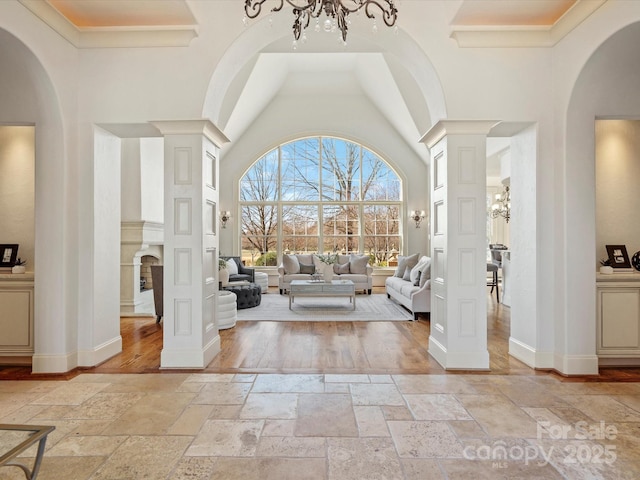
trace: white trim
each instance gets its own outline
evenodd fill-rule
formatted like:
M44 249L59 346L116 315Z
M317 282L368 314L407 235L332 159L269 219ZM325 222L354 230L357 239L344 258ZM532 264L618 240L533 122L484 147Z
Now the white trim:
M461 25L454 26L450 37L454 39L460 48L502 48L525 47L553 47L607 1L605 0L577 0L569 10L552 25L537 26L523 25L483 25L479 26Z
M21 4L29 10L64 38L77 48L102 48L145 47L171 47L188 46L192 40L198 36L197 25L183 25L143 26L126 27L122 26L108 27L88 27L78 28L47 2L40 0L19 0Z
M208 345L201 349L171 349L163 348L161 352L161 369L201 368L205 368L220 351L220 336L216 335Z
M531 368L550 369L554 368L554 354L551 352L539 352L534 348L510 336L509 341L509 355L524 363Z
M66 373L77 367L77 351L62 355L33 355L32 360L32 373Z
M598 375L598 357L595 355L568 355L556 354L554 360L554 369L564 375Z
M476 370L489 371L490 367L488 350L475 352L450 352L432 336L430 336L428 351L441 366L447 370Z
M91 350L80 350L77 352L78 366L85 367L93 367L114 356L122 352L122 337L119 335Z

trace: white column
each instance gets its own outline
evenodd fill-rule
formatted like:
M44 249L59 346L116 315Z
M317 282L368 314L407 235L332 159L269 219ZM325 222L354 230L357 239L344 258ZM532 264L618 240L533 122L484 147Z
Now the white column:
M220 350L220 341L216 316L217 291L218 223L217 219L219 190L219 147L229 140L208 120L153 122L165 137L165 223L163 348L161 354L161 368L204 368Z
M431 276L431 332L429 342L429 352L445 369L489 369L489 356L487 348L486 261L486 136L496 121L440 121L421 139L430 148L431 224L431 255L432 259Z

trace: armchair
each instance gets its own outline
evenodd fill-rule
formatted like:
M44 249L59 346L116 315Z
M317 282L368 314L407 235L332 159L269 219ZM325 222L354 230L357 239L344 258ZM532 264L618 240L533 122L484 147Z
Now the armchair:
M255 284L255 270L252 268L245 267L240 257L234 256L223 256L219 258L226 260L233 260L237 267L237 274L230 274L229 279L230 282L239 281L248 281Z

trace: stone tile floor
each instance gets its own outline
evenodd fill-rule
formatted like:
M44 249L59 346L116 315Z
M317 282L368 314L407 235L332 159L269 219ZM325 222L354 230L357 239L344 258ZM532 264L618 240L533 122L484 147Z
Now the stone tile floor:
M39 480L128 479L222 479L226 480L313 479L497 479L501 478L640 479L640 383L608 383L564 382L553 376L447 375L414 375L186 374L82 374L68 381L0 381L0 423L24 423L54 425L56 429L49 437ZM24 479L22 472L16 467L0 467L0 479ZM20 460L29 463L36 451L31 448Z

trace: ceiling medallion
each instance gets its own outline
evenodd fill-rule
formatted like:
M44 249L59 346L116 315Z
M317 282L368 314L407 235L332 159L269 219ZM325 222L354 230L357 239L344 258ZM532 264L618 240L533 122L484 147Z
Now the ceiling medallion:
M373 11L375 6L381 13L384 23L390 27L395 25L397 18L397 11L393 0L276 0L277 4L270 12L278 12L282 10L285 1L292 7L295 18L293 25L294 48L302 34L302 41L306 41L305 30L309 26L311 18L316 19L315 31L323 30L330 32L340 30L342 42L346 44L347 33L350 22L348 15L363 10L367 17L374 20L373 31L378 31ZM268 0L245 0L245 24L248 19L254 19L260 15L263 4ZM321 27L319 18L324 10L326 17Z

